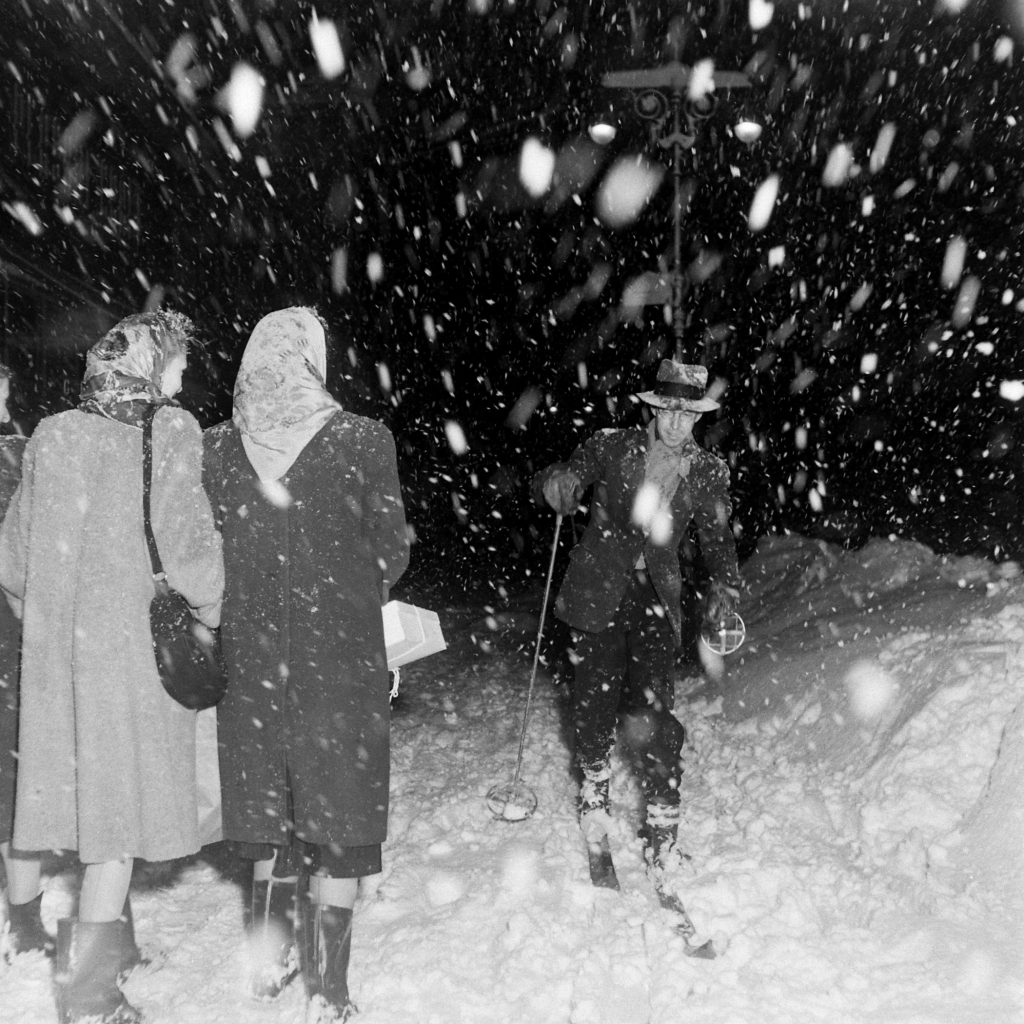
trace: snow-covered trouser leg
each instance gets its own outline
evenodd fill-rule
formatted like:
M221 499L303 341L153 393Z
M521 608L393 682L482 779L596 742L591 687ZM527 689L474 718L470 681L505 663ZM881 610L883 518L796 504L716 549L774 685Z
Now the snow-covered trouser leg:
M608 833L609 811L610 753L614 743L618 702L625 671L626 650L624 636L614 626L596 633L574 632L575 649L574 696L575 758L581 779L579 802L580 825L588 842L597 842Z
M608 833L609 823L610 756L606 756L603 761L581 766L581 783L579 797L579 813L580 825L587 842L597 842Z
M597 768L606 763L614 743L619 701L627 669L627 653L625 635L613 625L598 632L574 631L574 655L573 716L576 762L581 771L588 767Z
M645 821L640 832L652 862L663 867L667 854L676 847L680 806L681 763L680 758L685 735L684 727L667 710L650 707L627 716L624 723L624 734L634 764L641 773L646 806Z
M667 708L651 706L629 712L623 716L623 737L636 770L640 772L644 794L648 802L667 804L678 804L680 799L681 769L681 756L685 738L685 728Z
M622 733L635 769L639 772L647 801L667 804L678 803L681 771L680 757L685 739L685 730L673 713L672 683L677 647L675 636L664 614L658 614L659 599L649 579L639 579L631 589L628 639L630 655Z
M653 802L646 805L645 821L639 832L646 849L646 857L651 865L658 868L666 867L671 856L677 850L680 810L678 801L674 803L661 803Z

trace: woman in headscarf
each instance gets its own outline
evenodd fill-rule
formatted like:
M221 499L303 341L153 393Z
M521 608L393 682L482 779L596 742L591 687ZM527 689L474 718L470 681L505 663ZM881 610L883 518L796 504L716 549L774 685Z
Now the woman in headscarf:
M18 774L13 842L21 851L75 850L85 866L77 917L58 922L56 975L59 1018L62 1024L87 1017L118 1024L141 1019L116 986L129 949L123 913L134 858L162 861L194 854L199 849L194 768L195 715L166 694L157 671L148 616L155 585L143 527L143 420L154 405L151 522L169 585L187 599L202 624L218 626L223 585L221 546L201 480L202 439L198 422L174 402L186 365L190 323L178 314L158 312L126 317L88 351L80 407L41 420L24 452L21 482L0 530L0 584L23 626Z
M235 386L233 418L206 433L204 478L223 537L226 580L222 641L229 672L229 693L218 709L224 833L254 865L248 932L256 950L251 995L273 999L296 974L295 944L307 990L311 1021L346 1021L353 1011L347 980L352 914L359 878L380 872L380 848L386 834L390 758L388 684L381 607L408 563L409 549L392 435L380 422L347 412L326 389L326 341L323 325L312 309L293 307L268 314L256 326L245 348Z

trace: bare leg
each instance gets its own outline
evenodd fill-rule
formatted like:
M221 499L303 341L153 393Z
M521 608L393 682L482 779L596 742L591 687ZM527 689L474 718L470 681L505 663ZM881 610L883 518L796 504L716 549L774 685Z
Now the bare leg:
M43 925L41 913L42 900L41 881L41 855L35 852L15 851L7 841L0 843L0 856L3 860L6 872L8 933L6 937L6 955L39 950L49 955L53 954L55 944Z
M336 878L319 875L312 875L309 880L309 898L316 905L342 908L351 910L354 905L358 890L358 878Z
M295 884L298 880L296 875L286 877L274 876L273 875L273 869L277 859L276 854L269 859L256 861L253 862L253 878L254 882L269 882L273 876L275 882L282 883Z
M0 851L6 872L7 888L7 898L9 905L22 905L34 900L41 892L41 855L34 852L22 852L13 850L9 841L0 844Z
M79 920L83 922L100 923L117 921L122 916L133 869L133 857L122 860L90 864L85 867L79 902Z

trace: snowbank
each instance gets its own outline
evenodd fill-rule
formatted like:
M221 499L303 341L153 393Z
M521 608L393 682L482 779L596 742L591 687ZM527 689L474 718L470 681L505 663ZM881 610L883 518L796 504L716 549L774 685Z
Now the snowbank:
M644 874L639 840L640 794L621 757L614 758L612 845L623 890L619 895L590 886L578 825L567 733L566 688L540 673L523 751L522 778L538 796L536 814L515 824L492 819L484 795L514 772L529 680L537 609L440 608L450 649L403 669L403 691L393 715L392 814L382 876L366 881L356 906L351 976L361 1024L877 1024L1019 1024L1024 1018L1021 919L1024 753L1021 702L1024 591L1012 571L974 560L944 560L918 545L877 540L855 554L794 536L768 539L747 566L749 643L707 683L677 686L676 712L688 730L680 838L690 856L668 879L720 956L713 961L689 959ZM155 965L131 975L126 991L152 1024L298 1024L302 1019L302 990L293 985L276 1004L246 1001L240 869L219 843L187 861L136 867L133 901L139 941ZM35 953L0 966L0 1023L53 1024L50 966ZM48 928L71 910L79 878L72 858L48 861L43 913Z
M806 764L820 779L820 801L804 811L852 851L861 870L894 874L899 890L921 917L896 924L894 943L916 934L961 985L968 1005L951 1000L948 1020L973 1021L978 994L999 991L1015 1006L1024 972L1024 663L1024 591L1016 565L936 556L920 544L874 540L857 553L793 535L766 539L746 566L749 640L744 650L724 665L711 666L713 679L696 693L722 715L770 741L772 758ZM943 952L932 929L943 930Z
M959 882L968 884L981 901L989 906L991 921L1006 923L1005 942L1008 953L1017 957L1017 969L1024 973L1020 963L1024 960L1024 702L1019 702L1008 720L1002 734L997 756L985 786L962 825L962 845L953 853L953 865L959 873Z

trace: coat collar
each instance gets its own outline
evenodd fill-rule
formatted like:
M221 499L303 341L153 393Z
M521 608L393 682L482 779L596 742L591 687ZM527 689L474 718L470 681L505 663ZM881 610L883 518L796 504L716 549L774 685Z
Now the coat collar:
M627 443L627 454L630 466L630 485L634 491L639 488L643 481L645 470L646 457L648 450L649 439L648 430L641 425L628 431L626 439Z
M630 429L626 432L627 456L629 464L628 485L634 493L642 486L645 476L647 455L654 438L653 423L646 426L639 426ZM687 447L687 454L691 459L690 473L688 479L693 480L693 469L700 464L708 453L695 440L693 445ZM685 486L677 489L672 502L673 508L688 491Z
M628 449L629 457L641 456L641 471L643 467L643 462L654 440L654 420L650 424L628 429L626 438ZM692 445L686 447L686 453L692 460L697 461L707 454L705 450L695 440Z

